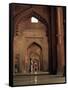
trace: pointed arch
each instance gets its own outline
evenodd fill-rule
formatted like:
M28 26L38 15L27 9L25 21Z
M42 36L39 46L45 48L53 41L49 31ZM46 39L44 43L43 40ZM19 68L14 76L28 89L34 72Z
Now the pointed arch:
M37 43L36 42L33 42L28 46L27 51L28 53L27 53L27 56L28 56L28 61L30 66L30 62L32 60L34 61L34 60L37 60L39 64L39 71L42 71L43 70L43 58L42 58L43 56L42 56L42 47ZM32 48L35 47L35 50ZM38 52L36 50L39 50ZM37 46L36 48L35 46ZM35 45L35 46L32 45Z
M17 27L19 23L23 20L25 21L27 19L33 17L37 18L39 21L45 25L46 25L46 26L48 30L48 23L46 19L34 10L32 9L34 8L31 8L29 9L22 13L22 12L15 16L15 20L14 20L16 24Z
M43 48L37 43L36 42L32 42L28 47L27 49L31 47L32 45L36 45L37 46L41 49Z

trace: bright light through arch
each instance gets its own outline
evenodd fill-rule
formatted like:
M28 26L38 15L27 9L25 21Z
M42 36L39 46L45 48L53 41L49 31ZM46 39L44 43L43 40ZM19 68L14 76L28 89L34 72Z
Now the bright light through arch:
M38 23L38 19L34 17L31 17L31 23Z

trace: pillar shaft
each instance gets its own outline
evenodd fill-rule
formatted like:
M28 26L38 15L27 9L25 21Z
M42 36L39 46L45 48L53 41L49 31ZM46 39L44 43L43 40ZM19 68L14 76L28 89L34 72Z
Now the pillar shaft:
M63 11L62 7L57 7L57 33L58 31L57 35L58 41L57 47L58 61L58 72L63 73L64 67L64 33L63 20Z
M57 72L57 51L56 38L56 33L55 20L56 19L55 16L55 12L56 8L55 7L51 7L51 18L50 16L51 20L49 34L49 72L52 74L56 74Z

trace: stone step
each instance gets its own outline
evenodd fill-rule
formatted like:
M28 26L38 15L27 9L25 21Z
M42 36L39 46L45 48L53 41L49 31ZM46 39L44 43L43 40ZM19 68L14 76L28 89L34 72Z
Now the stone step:
M24 76L26 75L22 76L21 74L21 76L19 75L15 76L13 80L14 85L29 85L34 84L32 85L39 84L47 84L60 83L64 83L65 81L65 77L64 77L60 75L46 75L48 74L44 75L46 74L43 74L39 75L28 75Z

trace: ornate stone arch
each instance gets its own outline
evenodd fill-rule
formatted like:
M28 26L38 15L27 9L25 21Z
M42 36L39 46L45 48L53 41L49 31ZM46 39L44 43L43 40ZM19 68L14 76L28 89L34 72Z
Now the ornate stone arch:
M15 28L17 31L18 27L18 26L21 21L25 22L28 18L35 17L36 18L42 23L46 26L47 30L46 33L48 37L48 32L49 28L48 25L49 27L47 20L42 16L40 14L33 10L33 8L32 8L30 9L29 9L22 13L19 13L19 14L15 16L15 21L14 19L15 23Z
M45 31L48 36L48 23L45 18L35 11L31 8L31 9L28 10L22 13L19 13L19 15L15 16L15 21L14 19L15 23L15 30L17 30L18 24L22 22L21 21L25 22L26 20L32 17L35 17L36 18L47 27L47 31ZM34 42L30 45L32 45L34 43L35 44L40 47L41 47L38 43ZM41 66L42 67L43 67L42 63ZM30 46L29 45L29 47L30 47ZM41 59L41 61L42 61L42 60ZM42 68L41 69L42 71Z
M40 67L39 65L39 72L41 70L42 72L43 68L42 62L43 64L42 55L42 47L38 44L39 43L33 42L28 46L27 51L30 51L28 52L29 56L28 54L30 60L32 54L33 55L37 56L35 59L39 58L38 59L39 63ZM34 46L32 47L37 46L36 50L35 49L33 53L33 50L31 51L28 50L33 49L30 47ZM40 54L36 52L37 48L38 49L40 50ZM29 63L31 62L29 61L28 59Z

